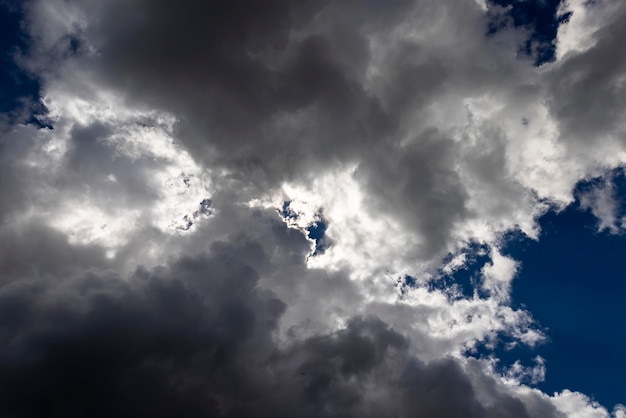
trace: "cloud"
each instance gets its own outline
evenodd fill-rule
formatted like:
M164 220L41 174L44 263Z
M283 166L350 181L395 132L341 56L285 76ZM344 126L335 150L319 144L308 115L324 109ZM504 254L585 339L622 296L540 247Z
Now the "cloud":
M626 62L621 56L611 53L624 36L624 29L618 22L626 10L620 2L600 2L587 5L579 26L571 28L571 32L582 34L587 33L587 42L589 46L578 53L566 53L551 70L548 83L550 113L558 120L562 140L573 158L613 167L623 161L623 85L621 81ZM563 35L563 43L567 46L567 35ZM581 8L575 1L574 8ZM602 25L596 20L601 16ZM608 153L617 153L613 157Z
M91 270L78 275L17 280L3 287L0 297L3 322L3 340L7 342L0 352L2 413L14 416L30 416L44 414L123 416L317 416L412 416L417 409L426 417L447 416L534 416L532 409L511 392L480 393L488 402L478 399L476 379L483 385L496 385L494 378L474 368L469 374L457 360L444 359L426 364L410 356L410 341L375 317L354 317L339 331L293 341L283 348L275 345L272 335L287 305L270 292L258 288L259 273L240 257L248 251L228 242L213 243L209 252L197 257L179 259L153 270L139 269L126 278L110 270ZM547 416L560 416L547 400L542 401Z
M308 183L326 171L357 166L354 176L367 193L369 211L386 214L418 233L423 242L413 255L425 260L453 249L458 236L452 231L485 215L472 198L483 191L469 194L467 189L499 177L499 190L516 188L517 181L502 171L503 150L499 130L486 125L479 134L487 139L471 147L457 127L467 124L466 98L518 87L520 81L506 75L511 72L522 77L531 77L531 64L519 66L507 49L484 37L485 12L471 1L455 7L453 14L445 4L427 7L410 1L397 1L383 8L369 2L297 4L278 1L261 6L246 1L225 8L220 2L178 4L136 1L119 3L71 2L57 7L76 21L68 31L67 22L49 18L51 4L32 3L34 21L33 34L51 41L38 44L46 50L34 55L30 65L39 69L42 56L62 60L57 70L42 71L48 83L75 92L88 91L87 81L133 105L158 109L176 117L175 136L207 167L223 169L242 183L237 187L254 198L287 182ZM56 50L75 38L79 54L64 58L68 53ZM522 194L514 193L508 206L532 204ZM513 220L531 229L532 216L518 214ZM449 34L443 27L463 28L463 33ZM484 161L464 163L468 153ZM505 214L501 204L496 208L486 208ZM490 173L472 168L478 163ZM76 75L71 79L62 76L68 71ZM460 53L476 58L464 60Z
M500 254L502 235L515 229L538 239L537 216L572 202L576 183L624 163L620 98L623 63L611 53L623 38L617 19L625 9L613 3L569 3L572 25L558 31L556 61L538 68L514 51L528 34L510 26L486 37L491 5L473 1L342 1L151 1L33 0L24 5L31 48L21 63L40 77L49 129L16 123L4 129L0 142L0 250L2 339L7 342L0 351L0 415L203 416L347 416L507 417L608 416L606 410L581 394L565 391L551 397L529 387L543 378L543 362L528 371L517 363L502 377L487 361L470 358L479 345L494 347L503 335L533 347L546 338L528 312L511 306L510 290L520 263ZM472 248L483 248L490 261L478 273L472 295L439 285L442 274L470 263ZM599 190L588 196L588 205L606 226L609 202ZM317 251L307 231L323 219L325 251Z
M85 272L79 276L50 280L18 281L4 288L3 297L5 340L10 342L2 352L3 413L21 416L44 414L95 414L132 416L154 414L204 416L217 415L218 402L209 394L213 385L229 385L225 380L237 366L230 361L251 341L255 344L250 352L262 356L263 341L270 337L269 330L285 306L272 296L257 295L254 287L258 277L252 269L232 258L231 249L225 247L216 250L213 258L181 260L169 269L164 268L154 271L139 270L128 280L108 271ZM204 381L202 375L213 375L213 383Z
M607 175L597 182L591 184L590 188L581 192L579 197L581 209L590 211L599 220L598 231L608 230L609 233L614 234L619 233L623 222L619 217L620 202L617 198L615 188L613 175Z
M607 410L594 401L582 394L566 390L554 397L554 401L557 406L569 416L576 418L600 418L611 417ZM619 415L619 408L617 411Z

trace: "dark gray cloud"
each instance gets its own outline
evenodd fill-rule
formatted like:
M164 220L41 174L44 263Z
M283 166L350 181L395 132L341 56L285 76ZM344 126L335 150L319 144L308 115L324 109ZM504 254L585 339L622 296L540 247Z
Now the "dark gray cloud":
M21 139L39 135L30 127L17 125L0 131L0 189L2 193L2 199L0 199L0 224L7 222L9 216L19 210L24 210L27 206L27 197L30 180L29 172L28 168L24 166L23 162L27 157L32 143Z
M419 251L428 257L436 256L437 252L446 245L450 238L449 234L457 222L467 215L466 203L467 195L458 173L454 170L455 150L454 142L435 130L431 129L419 134L419 138L411 145L383 151L370 156L367 162L359 166L355 175L372 190L374 212L395 213L401 218L406 219L429 239ZM395 179L395 184L390 184L389 179Z
M86 28L86 40L95 44L99 52L98 58L87 64L95 65L103 80L126 92L131 99L170 111L183 119L179 126L181 136L190 146L212 162L236 166L238 173L246 176L261 175L261 180L273 180L272 165L292 176L300 170L299 162L314 161L337 154L348 157L344 137L353 138L359 121L376 115L376 108L348 68L344 68L337 58L342 52L324 36L307 30L307 26L324 6L323 2L303 2L275 1L260 3L249 1L228 2L212 1L208 2L186 1L182 3L133 1L85 5L90 16L100 16ZM293 117L295 112L304 112L305 121L296 125L296 130L278 135L277 128L285 117ZM210 155L214 147L218 155Z
M239 389L235 386L238 374L245 373L245 368L239 370L235 361L252 341L254 346L250 353L251 367L270 335L268 331L284 307L281 302L270 297L255 297L256 272L233 259L228 248L216 249L215 258L181 260L170 271L138 272L128 281L111 272L88 272L76 277L45 282L20 281L4 288L2 300L4 341L9 341L2 354L4 414L12 416L119 416L170 416L179 414L193 416L219 416L217 401L210 394L211 386Z
M521 417L538 416L516 396L504 393L487 393L487 404L478 397L476 375L485 384L493 380L478 369L469 374L453 359L424 364L410 355L410 341L375 317L352 318L344 329L278 346L272 336L286 305L273 294L258 287L259 273L239 257L249 251L221 241L212 245L210 252L194 258L183 258L153 270L139 269L127 278L112 270L94 269L66 276L17 280L3 286L0 295L1 336L4 343L0 351L0 415L14 417L53 416L93 416L292 417L375 417ZM548 412L541 417L559 416L551 405L539 398L538 403Z
M79 274L90 268L101 268L108 267L111 263L103 256L101 247L86 245L71 245L64 234L47 226L41 221L31 221L24 225L6 225L0 229L0 283L4 284L19 279L28 279L39 278L53 280L60 276Z

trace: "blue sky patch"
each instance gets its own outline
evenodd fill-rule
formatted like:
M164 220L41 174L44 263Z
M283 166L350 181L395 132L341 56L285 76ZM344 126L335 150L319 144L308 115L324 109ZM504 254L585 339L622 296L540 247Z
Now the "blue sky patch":
M522 355L528 359L538 354L546 359L547 372L546 381L538 386L549 393L567 388L592 395L601 403L610 406L624 400L626 393L623 385L616 384L626 373L626 336L623 331L626 320L626 276L624 272L624 256L626 252L626 239L624 235L597 231L598 221L589 211L581 209L579 199L560 213L549 212L539 219L542 232L538 242L518 236L509 240L502 252L521 262L521 269L513 284L513 302L527 308L542 327L546 328L549 341L532 351L524 347L511 353L501 349L497 354L504 361ZM626 182L620 169L608 175L613 179L618 199L626 199ZM577 185L577 195L605 180L594 179Z
M308 226L307 230L309 238L316 241L315 249L313 253L313 256L323 254L328 247L326 236L327 224L320 212L316 217L316 221L312 224Z
M509 0L489 0L490 4L506 8L505 16L510 18L514 27L522 27L529 30L529 35L520 48L520 53L534 58L536 65L540 65L554 60L556 50L555 41L559 25L567 23L572 13L559 14L558 10L563 0L539 0L531 1ZM492 34L506 27L507 23L503 16L493 15L489 25L488 33Z
M36 119L32 118L32 113L41 113L45 110L39 100L40 84L35 76L27 72L16 63L15 57L26 52L28 48L28 40L26 35L22 32L21 25L22 14L20 4L21 2L14 1L6 2L0 2L0 113L6 113L11 121L19 121L23 119L28 122L37 123Z

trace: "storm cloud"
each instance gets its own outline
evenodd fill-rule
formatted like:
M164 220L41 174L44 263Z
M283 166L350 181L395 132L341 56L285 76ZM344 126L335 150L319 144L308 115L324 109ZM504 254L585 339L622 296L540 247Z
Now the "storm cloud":
M2 413L7 416L210 416L237 417L260 416L353 416L496 417L561 416L547 400L532 394L535 405L494 387L495 381L478 368L465 369L455 359L444 359L425 364L410 355L410 341L376 317L353 317L342 330L277 346L272 336L286 305L272 293L258 288L259 273L240 258L247 250L229 243L217 242L209 252L193 258L183 258L152 270L140 268L127 278L111 270L93 269L77 275L33 279L21 278L3 286L0 296L3 347L0 353Z
M23 3L23 26L29 46L15 54L20 66L41 82L40 123L3 123L0 155L0 416L129 417L610 417L608 411L576 391L546 394L533 387L545 374L544 362L502 370L493 356L478 355L505 340L532 348L548 337L526 309L511 303L511 286L520 264L500 252L503 236L513 231L538 238L538 216L571 203L575 184L624 164L623 88L624 58L615 52L626 35L619 23L626 9L616 1L562 3L557 25L555 60L536 67L538 56L519 54L529 29L515 26L508 10L488 1L254 0L31 0ZM474 275L472 292L464 292L459 283L448 286L443 277L467 266L475 249L489 261ZM601 190L588 194L586 204L611 232L623 228L608 210L614 198Z

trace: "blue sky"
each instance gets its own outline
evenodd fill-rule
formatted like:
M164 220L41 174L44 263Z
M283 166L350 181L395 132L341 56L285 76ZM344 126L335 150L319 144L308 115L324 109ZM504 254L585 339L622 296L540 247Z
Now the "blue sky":
M626 61L615 50L626 41L621 22L626 10L619 0L488 0L299 2L106 0L0 0L0 416L30 416L349 417L532 417L625 418L626 333L622 255L626 249L626 113Z
M519 261L522 266L514 282L512 296L514 303L526 307L548 335L547 341L532 349L522 346L510 348L503 342L494 350L502 368L510 367L517 359L530 366L537 355L545 359L547 368L545 380L537 386L548 393L557 392L567 388L589 394L604 405L619 404L624 397L624 388L615 384L626 369L626 363L622 354L626 348L626 339L620 328L626 317L626 308L622 301L626 288L622 276L622 254L626 248L626 240L623 234L613 234L607 231L598 231L598 219L577 200L563 210L553 210L540 217L538 221L542 231L537 241L515 232L506 237L503 253ZM488 258L478 256L472 266L455 274L455 280L468 286L469 291L475 288L467 280L477 275ZM622 169L606 174L614 182L617 201L622 203L626 192ZM596 179L578 184L576 192L581 193L600 180ZM491 356L492 351L482 349L481 355Z
M626 291L626 283L623 279L623 255L626 248L626 240L622 232L617 233L607 230L599 231L600 223L588 208L581 207L580 194L608 180L614 187L617 217L624 216L624 200L626 196L626 185L623 169L617 169L600 177L579 182L574 191L575 201L565 208L552 210L539 218L538 223L542 232L538 240L529 239L521 234L513 233L505 239L503 253L521 262L521 270L514 282L512 296L514 303L525 306L548 334L548 341L534 349L513 349L510 353L502 347L497 353L504 363L523 357L530 364L536 355L542 356L547 362L546 380L538 385L548 393L568 388L589 394L604 405L614 405L622 401L626 395L626 390L617 383L626 371L626 335L620 330L626 318L626 305L622 302ZM559 23L564 21L567 15L558 15L559 1L525 1L504 0L492 2L507 7L515 24L532 28L522 51L530 54L533 42L537 44L536 64L541 65L554 59L554 41ZM476 262L475 268L462 274L473 276L482 265Z
M620 328L626 317L626 308L623 303L623 296L626 289L623 278L621 256L626 248L626 241L623 235L610 233L606 231L598 232L598 220L588 211L581 209L578 201L559 213L548 213L539 220L543 232L538 242L534 242L522 239L512 240L507 249L507 253L521 261L523 267L514 285L513 296L517 303L525 304L539 322L548 329L549 341L536 351L547 360L548 368L546 380L542 386L546 391L555 391L568 387L594 395L597 400L608 405L620 402L625 393L623 388L614 384L626 370L626 363L623 356L626 345L626 339ZM614 174L617 198L622 202L626 193L623 174L620 170ZM580 184L577 190L584 190L585 185Z

